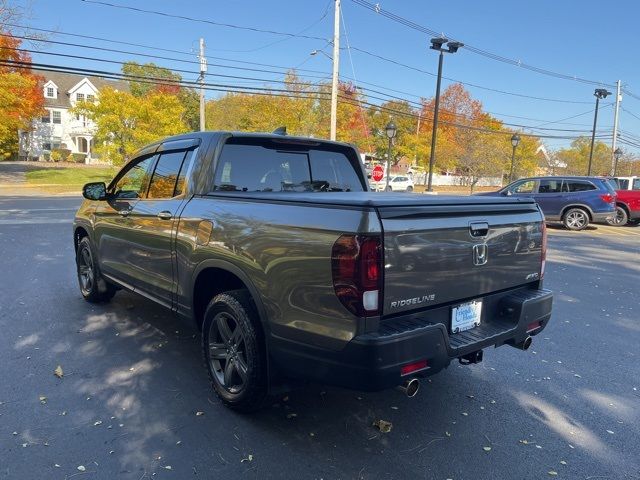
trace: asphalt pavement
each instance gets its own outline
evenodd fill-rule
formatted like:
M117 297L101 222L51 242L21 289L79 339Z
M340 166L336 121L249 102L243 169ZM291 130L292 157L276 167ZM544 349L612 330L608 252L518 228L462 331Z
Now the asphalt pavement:
M83 302L76 282L71 223L79 198L0 197L0 479L212 479L216 478L373 479L639 479L640 470L640 228L597 226L581 233L550 228L550 250L545 284L555 292L554 317L527 353L506 346L485 351L485 361L476 366L452 366L423 383L420 393L411 400L395 390L369 394L312 384L278 397L263 411L247 417L224 409L211 393L202 362L197 334L159 306L126 292L119 292L110 304L96 306ZM371 424L380 419L392 422L392 431L383 434ZM63 378L53 375L59 365Z

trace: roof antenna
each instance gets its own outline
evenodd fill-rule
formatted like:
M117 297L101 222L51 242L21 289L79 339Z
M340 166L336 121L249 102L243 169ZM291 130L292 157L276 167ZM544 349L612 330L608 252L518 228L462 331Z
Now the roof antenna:
M277 128L271 133L278 135L287 135L286 126L282 126Z

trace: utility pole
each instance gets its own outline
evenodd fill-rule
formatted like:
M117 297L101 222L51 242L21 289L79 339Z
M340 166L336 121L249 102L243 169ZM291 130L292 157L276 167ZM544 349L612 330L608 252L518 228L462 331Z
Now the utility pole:
M614 119L613 134L611 151L612 153L612 167L611 174L615 176L615 172L617 164L617 160L615 157L616 146L617 142L618 128L619 108L621 99L621 81L617 80L616 97L614 115Z
M200 118L200 131L205 131L205 106L204 85L204 81L205 75L207 71L207 60L205 56L205 43L203 38L200 38L199 45L199 51L200 73L198 80L200 84L200 96L199 100Z
M334 0L335 4L334 23L333 54L332 90L331 91L331 111L330 140L336 141L337 125L337 110L338 92L339 70L339 60L340 48L339 44L340 30L340 6L341 0Z

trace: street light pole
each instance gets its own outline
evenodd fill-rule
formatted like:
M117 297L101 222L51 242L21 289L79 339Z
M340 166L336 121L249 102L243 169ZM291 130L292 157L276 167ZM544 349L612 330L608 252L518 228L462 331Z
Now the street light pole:
M605 89L595 89L594 95L596 98L596 102L593 127L588 165L587 176L591 176L592 164L593 152L594 148L597 120L599 105L599 100L607 97L611 93Z
M512 154L510 171L509 176L509 183L513 182L514 178L513 179L514 175L515 157L516 149L520 141L520 136L516 133L515 132L511 138L512 148Z
M432 184L433 171L435 159L435 155L437 135L437 129L439 109L440 92L444 53L455 53L461 47L465 45L461 42L449 41L446 37L431 38L431 49L439 51L438 73L437 78L433 125L430 156L427 189L429 192L433 191ZM445 42L448 48L443 48Z

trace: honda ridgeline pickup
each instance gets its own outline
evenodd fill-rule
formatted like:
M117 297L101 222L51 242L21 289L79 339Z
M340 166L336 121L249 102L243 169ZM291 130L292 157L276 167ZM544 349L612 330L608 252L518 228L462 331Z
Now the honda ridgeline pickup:
M506 344L525 350L551 317L552 293L542 288L546 250L546 232L541 211L532 198L456 197L370 192L357 149L348 144L282 135L220 132L201 132L168 138L141 149L109 183L89 183L82 189L85 200L76 214L73 233L80 290L87 302L106 302L120 289L130 290L167 307L201 331L203 352L212 387L225 405L240 411L254 411L284 378L310 380L362 390L377 390L400 386L410 395L416 394L420 378L437 373L458 358L463 363L479 363L484 348Z

